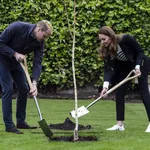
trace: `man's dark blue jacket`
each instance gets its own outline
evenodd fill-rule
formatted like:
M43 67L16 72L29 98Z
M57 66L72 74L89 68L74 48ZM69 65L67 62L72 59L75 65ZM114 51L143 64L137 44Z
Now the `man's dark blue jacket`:
M32 76L34 80L37 80L39 78L41 71L41 65L43 56L44 46L44 41L40 42L35 39L32 32L36 26L35 24L25 23L27 22L22 22L18 21L20 22L15 22L9 25L0 35L0 55L4 57L9 61L10 61L15 58L14 57L15 52L17 52L26 55L24 54L28 54L34 51L33 67L33 71Z

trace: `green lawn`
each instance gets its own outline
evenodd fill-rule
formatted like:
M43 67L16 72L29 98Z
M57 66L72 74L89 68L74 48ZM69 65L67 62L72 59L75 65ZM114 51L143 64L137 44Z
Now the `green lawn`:
M22 135L17 135L10 133L4 132L5 128L4 129L4 124L2 118L2 112L0 108L0 120L0 150L9 150L7 149L16 150L150 150L150 133L145 133L145 130L148 124L147 118L144 107L142 103L126 103L126 117L125 126L126 130L122 132L118 131L106 131L106 128L110 127L116 123L115 118L115 101L101 100L90 108L90 113L83 117L79 118L79 124L85 125L85 126L90 124L93 128L89 130L85 130L79 131L79 136L86 136L90 135L97 136L98 141L90 142L67 142L61 141L63 142L50 141L46 138L41 129L27 130L20 130L25 133ZM44 118L48 124L53 123L51 124L63 123L67 116L74 122L75 122L68 113L74 109L74 100L53 100L43 99L45 100L38 99L41 110ZM27 122L31 125L38 125L39 118L34 101L33 99L29 99L27 109ZM73 131L53 130L54 136L66 136L73 135ZM79 106L87 106L93 100L79 100ZM14 122L15 120L15 105L17 101L13 100L13 110ZM1 100L0 103L1 106Z

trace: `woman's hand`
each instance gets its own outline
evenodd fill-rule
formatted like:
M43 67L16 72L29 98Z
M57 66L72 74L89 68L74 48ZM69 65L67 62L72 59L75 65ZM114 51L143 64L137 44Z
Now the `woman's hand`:
M135 73L134 71L135 75L139 75L139 78L141 76L141 72L140 69L135 68Z
M105 95L108 90L107 88L103 88L100 94L101 97L107 97L107 95ZM104 95L105 95L105 96Z

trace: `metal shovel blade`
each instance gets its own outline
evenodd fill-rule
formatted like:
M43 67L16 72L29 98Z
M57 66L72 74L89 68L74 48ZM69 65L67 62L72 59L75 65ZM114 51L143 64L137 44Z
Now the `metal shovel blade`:
M78 108L77 111L77 116L78 118L85 115L89 113L89 111L86 107L85 109L85 106L82 106ZM70 114L74 119L75 117L75 110L72 110L70 113Z
M45 120L46 119L43 119L39 121L38 122L43 132L47 137L51 138L53 135L53 133L50 129L48 125Z

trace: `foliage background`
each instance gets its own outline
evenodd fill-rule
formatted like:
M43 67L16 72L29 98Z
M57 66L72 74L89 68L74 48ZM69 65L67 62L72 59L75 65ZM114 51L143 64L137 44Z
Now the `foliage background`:
M83 87L89 83L91 83L95 86L102 85L103 77L103 62L99 59L98 55L98 51L99 43L97 33L100 27L104 25L107 25L111 27L118 33L129 33L134 36L138 40L145 51L146 55L149 55L150 41L150 35L149 31L150 27L150 0L105 0L77 0L77 13L76 36L75 63L77 83L79 87ZM0 0L1 3L0 8L0 31L2 32L5 28L10 23L18 20L27 22L36 23L40 20L45 19L49 20L52 22L54 29L54 33L52 37L46 42L45 49L45 54L43 62L43 69L39 83L40 88L45 89L51 87L57 91L58 89L69 88L73 86L72 67L71 59L72 37L71 35L73 30L73 1L69 0L25 0L6 0ZM28 56L28 63L30 72L31 74L32 62L32 54ZM68 22L70 26L69 29Z

